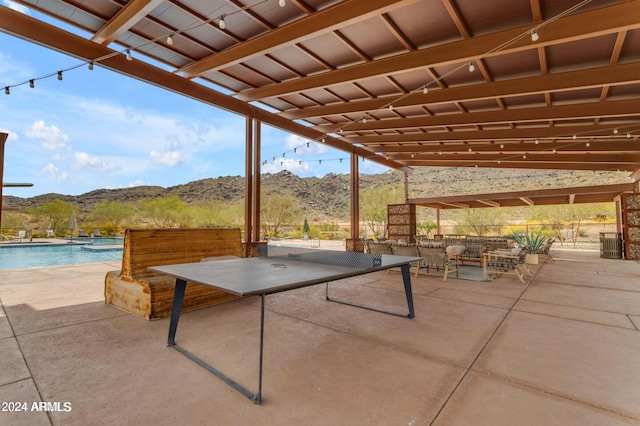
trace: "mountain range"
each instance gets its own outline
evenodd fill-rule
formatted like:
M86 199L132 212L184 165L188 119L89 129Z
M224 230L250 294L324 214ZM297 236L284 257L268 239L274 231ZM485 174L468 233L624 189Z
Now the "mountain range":
M417 168L408 178L409 198L502 192L622 183L629 182L629 172L608 172L471 168L434 168ZM50 193L27 198L4 196L4 205L22 209L38 205L56 198L76 204L81 212L90 211L95 204L102 200L133 202L141 199L175 195L187 203L209 200L240 202L244 199L245 179L241 176L225 176L216 178L208 178L166 188L158 186L143 186L113 189L99 189L77 196ZM275 174L265 174L261 176L261 186L263 194L277 194L294 196L307 216L316 220L346 220L349 215L349 198L350 176L346 174L328 174L322 177L300 177L288 171L282 171ZM360 174L360 191L391 185L404 185L404 174L396 171L390 171L382 174Z

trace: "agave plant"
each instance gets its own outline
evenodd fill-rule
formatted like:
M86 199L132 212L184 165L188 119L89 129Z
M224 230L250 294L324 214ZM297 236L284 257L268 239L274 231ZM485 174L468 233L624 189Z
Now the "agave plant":
M528 253L533 254L537 254L547 241L547 237L543 235L538 233L531 232L522 234L520 233L514 233L513 238L518 246L523 247L527 247Z

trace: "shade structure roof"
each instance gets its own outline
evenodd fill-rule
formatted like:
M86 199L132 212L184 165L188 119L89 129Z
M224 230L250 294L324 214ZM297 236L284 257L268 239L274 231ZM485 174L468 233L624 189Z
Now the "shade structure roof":
M552 205L613 202L621 194L627 192L633 192L633 184L618 184L564 188L534 190L497 193L431 197L433 198L417 198L409 200L411 204L443 210L452 209L500 207L516 207Z
M313 141L326 144L403 171L422 166L628 171L637 180L640 158L640 0L303 0L14 0L19 4L59 19L60 25L51 25L0 6L0 30L228 110L254 118ZM69 24L81 31L75 34L67 30ZM127 61L126 49L134 58Z

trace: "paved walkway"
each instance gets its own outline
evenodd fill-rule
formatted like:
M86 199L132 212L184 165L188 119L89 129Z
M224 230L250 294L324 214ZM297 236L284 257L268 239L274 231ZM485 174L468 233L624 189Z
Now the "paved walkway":
M252 425L640 425L640 263L599 258L598 252L555 251L556 264L544 263L534 268L535 276L525 285L506 275L489 283L422 276L413 279L416 319L400 318L325 301L323 285L267 296L263 405L257 406L194 363L165 346L169 320L146 321L103 303L103 284L106 271L119 269L119 262L0 271L0 381L0 425L185 424ZM253 390L256 384L260 299L250 298L182 315L178 336L178 342ZM402 311L406 309L399 272L371 274L331 284L332 295ZM6 412L24 407L27 412Z

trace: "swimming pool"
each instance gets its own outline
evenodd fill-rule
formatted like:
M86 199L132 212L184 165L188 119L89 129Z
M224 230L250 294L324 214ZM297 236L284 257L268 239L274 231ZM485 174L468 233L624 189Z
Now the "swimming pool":
M29 245L17 244L8 244L0 245L0 269L26 268L28 267L96 262L118 260L122 259L122 252L123 238L83 238L77 241L81 244L53 244L37 243ZM110 247L104 250L91 250L87 248L101 246L120 246L116 248Z

